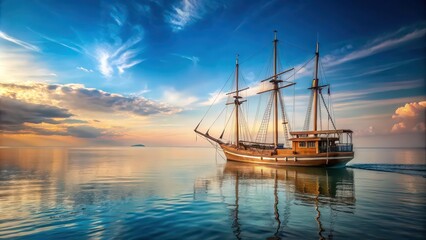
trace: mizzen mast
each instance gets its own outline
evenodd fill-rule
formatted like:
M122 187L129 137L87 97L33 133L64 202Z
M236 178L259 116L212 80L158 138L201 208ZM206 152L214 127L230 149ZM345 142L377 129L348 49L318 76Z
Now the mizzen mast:
M238 80L239 76L239 70L238 55L237 53L236 60L236 76L235 74L236 89L234 98L235 98L234 102L235 106L235 120L236 118L235 125L235 143L238 149L239 145L239 106L241 103L238 98L242 98L239 95L239 84Z
M318 41L316 45L315 60L315 76L312 83L312 88L314 92L313 102L314 108L314 116L313 127L313 131L317 131L317 126L318 106L318 101L319 83L318 74L319 68L318 70L319 62L319 45Z
M277 31L274 31L274 42L273 40L274 46L274 74L273 79L269 82L273 83L273 87L274 93L273 91L274 97L273 101L274 109L274 120L273 124L274 128L273 127L274 133L274 137L273 135L274 143L274 148L277 149L278 147L278 100L279 82L280 82L277 78L277 45L278 41L277 36Z

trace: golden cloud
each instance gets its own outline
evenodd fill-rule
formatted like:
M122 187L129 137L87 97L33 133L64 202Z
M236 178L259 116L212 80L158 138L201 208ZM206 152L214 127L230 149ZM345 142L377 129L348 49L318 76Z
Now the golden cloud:
M125 135L125 130L115 126L108 125L107 121L114 118L119 119L121 123L130 117L144 117L152 115L171 114L176 113L181 111L181 109L160 102L154 101L141 97L129 97L118 94L110 93L94 88L87 88L81 84L55 84L27 82L23 84L7 83L0 83L0 133L9 134L30 134L50 136L52 135L63 136L69 136L81 138L96 138L105 136L110 137ZM93 120L94 115L97 119L104 117L102 122Z
M424 132L426 128L425 127L426 103L426 101L416 102L408 103L403 106L396 109L394 115L393 113L392 119L399 121L392 126L391 132L397 133L408 132Z

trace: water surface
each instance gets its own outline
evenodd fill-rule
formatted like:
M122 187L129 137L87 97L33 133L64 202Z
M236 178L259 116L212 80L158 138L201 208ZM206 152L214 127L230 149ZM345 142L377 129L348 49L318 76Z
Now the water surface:
M0 237L10 239L213 239L345 239L349 238L388 239L424 239L426 232L426 179L419 169L425 166L425 149L356 149L356 158L350 163L354 168L338 169L296 168L274 168L256 165L243 165L225 161L211 148L147 148L8 148L0 149ZM410 170L401 172L402 167Z

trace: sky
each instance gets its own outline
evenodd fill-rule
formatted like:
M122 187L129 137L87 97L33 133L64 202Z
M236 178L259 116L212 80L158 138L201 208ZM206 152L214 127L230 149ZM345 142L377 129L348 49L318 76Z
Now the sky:
M295 88L283 92L287 104L295 100L295 108L287 107L294 130L299 130L303 125L312 77L313 66L303 64L314 55L316 41L320 43L320 80L331 85L331 100L337 127L354 130L355 147L425 147L426 69L426 7L424 1L243 1L180 0L176 1L106 1L0 0L0 146L126 146L140 143L150 146L206 146L207 142L195 136L193 130L204 115L215 96L234 72L236 55L239 54L241 75L245 84L256 90L259 81L268 76L272 50L273 31L278 30L278 51L281 70L293 67L299 71L293 79L296 83ZM213 114L206 119L205 130L219 112L213 108Z

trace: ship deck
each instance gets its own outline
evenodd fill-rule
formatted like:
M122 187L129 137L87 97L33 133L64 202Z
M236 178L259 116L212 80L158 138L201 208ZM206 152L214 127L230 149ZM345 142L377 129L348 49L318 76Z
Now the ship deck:
M221 144L221 148L222 148L227 160L231 161L280 166L300 166L323 167L344 167L346 163L353 159L354 155L354 152L334 152L312 153L296 153L291 149L277 149L276 151L268 149L238 149L233 145Z

